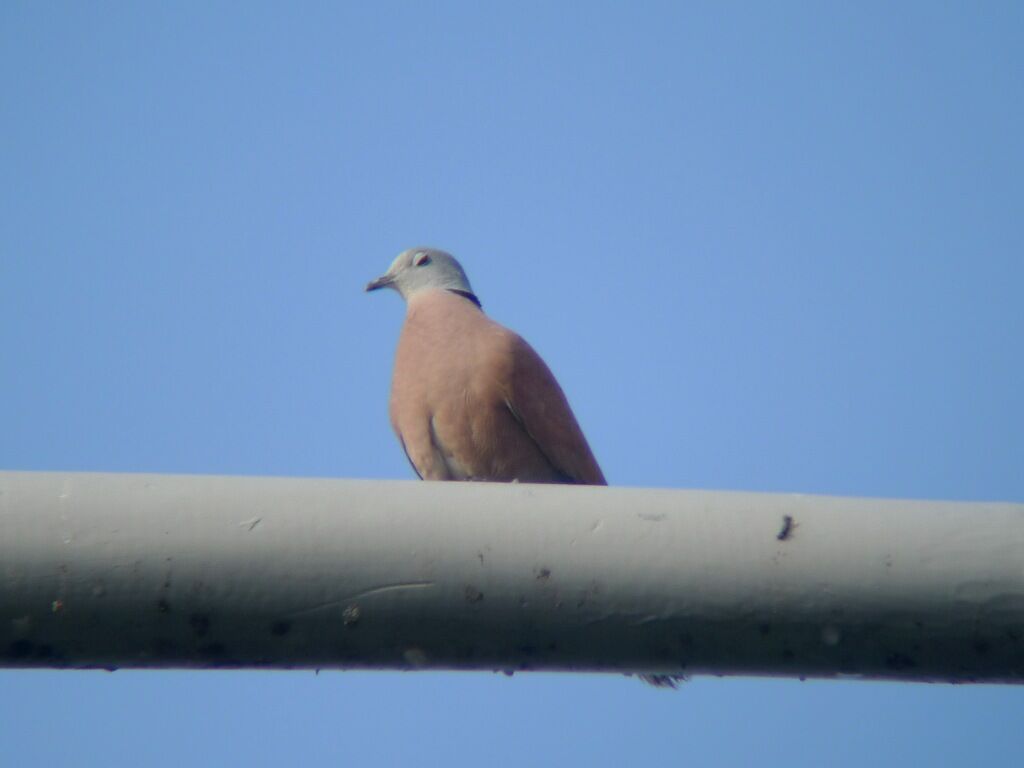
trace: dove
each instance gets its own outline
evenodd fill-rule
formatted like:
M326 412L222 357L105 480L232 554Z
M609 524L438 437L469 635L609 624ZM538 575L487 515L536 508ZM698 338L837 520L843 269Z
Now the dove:
M392 426L416 474L424 480L482 481L606 485L605 479L562 390L545 362L523 338L487 317L461 265L452 255L437 249L422 247L405 250L395 259L385 274L366 285L367 292L390 287L405 299L407 312L395 355L389 408Z

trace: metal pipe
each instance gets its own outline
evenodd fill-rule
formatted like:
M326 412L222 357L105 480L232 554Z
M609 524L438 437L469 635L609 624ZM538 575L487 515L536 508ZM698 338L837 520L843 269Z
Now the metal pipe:
M899 501L790 495L534 485L150 475L0 472L0 667L222 667L561 670L638 673L850 677L959 682L1021 682L1024 678L1024 504Z

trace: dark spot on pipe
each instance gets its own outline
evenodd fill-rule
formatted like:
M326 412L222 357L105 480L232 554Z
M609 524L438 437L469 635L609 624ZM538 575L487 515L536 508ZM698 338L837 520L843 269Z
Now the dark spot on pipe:
M885 659L885 666L889 669L896 671L904 670L916 667L916 662L908 656L899 652L894 652Z
M790 539L794 530L797 526L792 515L784 515L781 529L780 530L776 537L778 541L786 541Z
M782 654L782 659L787 662L794 660L795 654L793 650L788 648L784 648Z
M988 641L984 640L976 640L973 645L974 650L977 655L982 656L988 655L991 647Z
M477 556L481 565L484 563L484 554L481 552L477 552Z
M280 637L286 635L290 632L291 626L290 622L283 620L279 620L272 623L270 630L272 635Z
M762 636L766 636L772 633L772 628L770 624L766 623L761 623L758 627L759 634Z
M544 567L535 570L535 578L539 581L546 581L550 578L551 574L551 569Z
M466 602L471 603L476 603L482 601L484 597L483 593L478 590L474 585L466 585L464 592Z
M638 513L638 518L645 521L654 522L659 522L663 521L667 519L667 515L663 513Z
M685 632L678 635L678 642L681 648L691 648L693 645L693 636L689 633Z
M169 602L162 598L157 601L156 605L158 613L169 613L171 609Z
M194 613L189 617L189 623L194 632L197 637L203 637L209 632L210 620L208 616L204 614Z
M342 614L342 620L345 627L353 627L358 624L361 617L361 611L358 604L353 603L344 608Z

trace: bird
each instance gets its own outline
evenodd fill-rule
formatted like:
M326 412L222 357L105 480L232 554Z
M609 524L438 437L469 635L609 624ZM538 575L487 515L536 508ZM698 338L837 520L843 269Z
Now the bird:
M366 292L388 288L397 291L406 302L406 315L396 351L389 404L390 422L411 465L420 479L436 481L476 481L607 485L606 480L558 382L537 352L519 335L487 317L460 263L449 252L418 246L399 253L385 273L367 284ZM655 687L676 688L681 676L641 673L640 679Z
M441 480L606 485L606 480L561 388L541 356L522 337L487 317L460 263L451 254L434 248L418 247L400 252L384 275L370 282L365 290L394 289L405 299L407 310L395 357L389 407L391 424L412 467L421 480Z

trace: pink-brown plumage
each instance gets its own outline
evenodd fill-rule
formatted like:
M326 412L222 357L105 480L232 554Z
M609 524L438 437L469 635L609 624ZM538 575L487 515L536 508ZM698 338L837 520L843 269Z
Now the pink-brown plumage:
M390 420L415 471L426 480L473 480L511 482L605 484L605 480L565 396L546 364L524 339L485 316L461 266L451 255L435 249L413 248L399 255L385 274L368 285L367 290L394 288L406 300L407 312L397 348L390 401Z
M605 484L604 477L559 385L542 359L524 339L488 318L472 301L449 290L431 289L412 294L397 348L390 403L391 422L414 468L422 478L433 480L473 480Z

